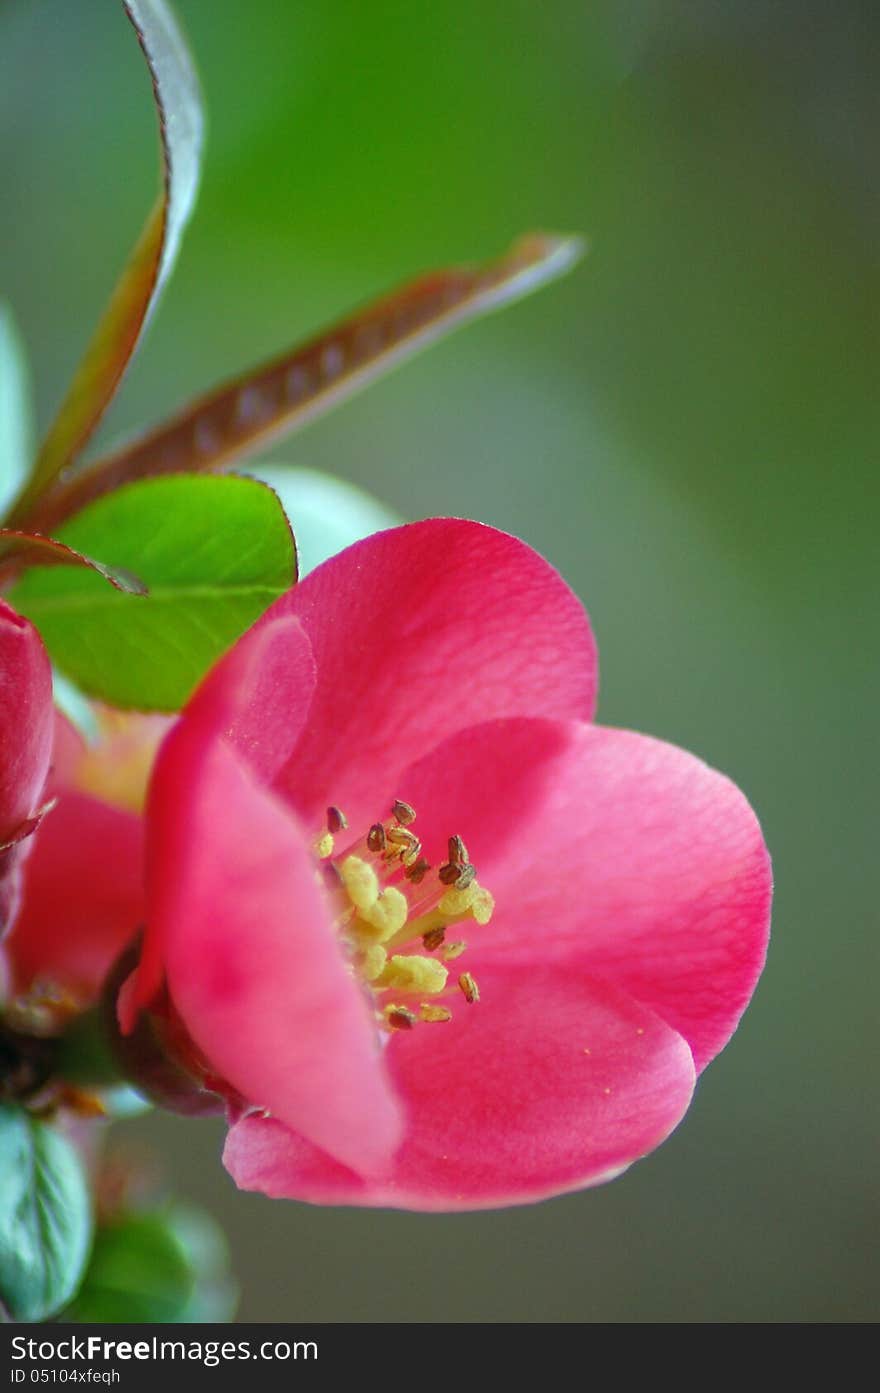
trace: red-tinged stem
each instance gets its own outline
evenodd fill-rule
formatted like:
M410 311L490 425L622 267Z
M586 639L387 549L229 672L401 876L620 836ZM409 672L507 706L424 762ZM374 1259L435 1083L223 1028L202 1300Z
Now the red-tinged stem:
M123 484L157 474L218 469L277 436L298 429L398 363L470 319L506 305L569 269L583 252L580 240L536 234L520 239L505 257L478 268L456 268L429 273L354 314L300 347L186 405L172 420L62 481L34 504L26 518L27 526L49 531L91 502Z
M61 541L36 533L0 528L0 590L14 579L23 565L63 565L87 568L98 573L116 589L128 594L144 596L148 588L136 577L122 567L109 567L75 550Z

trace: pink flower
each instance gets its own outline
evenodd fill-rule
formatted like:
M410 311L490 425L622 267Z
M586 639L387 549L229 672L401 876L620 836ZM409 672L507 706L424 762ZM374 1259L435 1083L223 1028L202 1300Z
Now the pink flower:
M39 636L31 624L0 599L0 937L12 922L18 909L21 869L31 835L39 819L41 799L49 767L53 719L51 672L48 658Z
M591 725L596 687L595 647L585 613L558 575L527 546L489 528L454 520L432 520L374 536L326 563L275 605L210 674L160 748L147 811L147 934L141 963L120 996L123 1027L171 1002L203 1071L229 1099L232 1124L223 1159L240 1187L317 1202L450 1210L524 1203L606 1180L661 1143L687 1110L696 1075L728 1041L751 994L765 957L771 873L760 829L743 795L725 778L683 751L644 736Z

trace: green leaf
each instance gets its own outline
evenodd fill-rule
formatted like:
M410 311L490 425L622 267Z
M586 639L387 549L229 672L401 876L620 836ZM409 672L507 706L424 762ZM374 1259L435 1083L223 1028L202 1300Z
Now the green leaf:
M201 1211L177 1203L167 1210L123 1215L98 1229L88 1270L79 1293L64 1318L81 1323L145 1323L218 1322L231 1318L238 1294L228 1269L228 1252L224 1238L214 1221Z
M72 1309L65 1316L80 1322L171 1322L187 1306L192 1294L193 1276L184 1251L161 1217L150 1214L131 1216L98 1228L87 1273Z
M86 1263L91 1235L90 1201L84 1173L73 1146L46 1123L36 1119L19 1108L0 1104L0 1300L13 1320L40 1321L64 1306L73 1296Z
M290 530L278 499L268 487L248 478L180 475L145 481L118 490L85 509L62 529L63 542L139 576L149 589L147 596L125 596L87 570L36 567L27 573L11 593L10 602L37 625L54 662L84 693L123 708L177 711L210 666L296 578L295 554Z
M10 309L5 303L0 302L0 517L3 514L25 480L31 459L32 435L30 381L24 349Z
M356 542L379 531L399 525L404 519L362 490L343 480L310 469L270 464L257 464L247 468L249 473L271 486L281 501L295 536L300 579L322 562Z
M173 14L164 0L123 0L148 66L159 122L162 162L161 192L91 340L37 458L32 478L12 513L13 526L26 526L34 504L89 440L104 413L135 350L174 263L184 229L196 200L203 133L203 119L198 82L192 62Z

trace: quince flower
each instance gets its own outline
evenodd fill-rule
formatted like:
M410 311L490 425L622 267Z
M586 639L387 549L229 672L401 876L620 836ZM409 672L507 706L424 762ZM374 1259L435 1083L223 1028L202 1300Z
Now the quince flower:
M597 676L594 640L581 604L551 567L524 544L479 524L438 518L372 536L325 563L273 606L211 672L159 747L146 808L147 929L141 961L119 996L124 1031L153 1015L171 1017L189 1068L227 1101L231 1124L223 1160L240 1187L315 1202L453 1211L524 1203L605 1181L660 1144L689 1106L696 1076L729 1039L754 989L765 955L771 890L769 863L758 822L736 786L693 756L653 738L592 725Z

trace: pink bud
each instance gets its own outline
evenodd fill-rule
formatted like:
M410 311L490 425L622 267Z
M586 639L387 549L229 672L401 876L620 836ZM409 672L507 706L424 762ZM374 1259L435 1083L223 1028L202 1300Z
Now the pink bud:
M31 624L0 599L0 847L18 841L27 830L27 824L38 808L49 768L53 727L52 682L49 660L38 633ZM16 885L19 854L0 849L0 934L4 931L13 916L17 900Z

